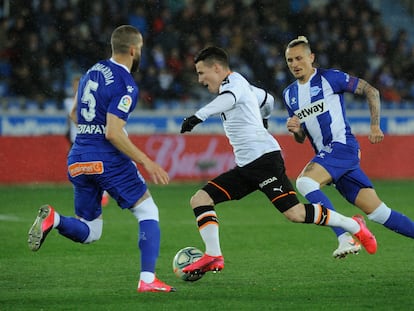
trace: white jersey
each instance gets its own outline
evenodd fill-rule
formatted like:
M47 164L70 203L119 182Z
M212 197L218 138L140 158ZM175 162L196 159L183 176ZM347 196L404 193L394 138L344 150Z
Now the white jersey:
M268 93L264 90L260 88L250 85L250 86L256 97L258 101L261 115L263 120L264 119L269 119L271 115L271 113L274 107L274 97L270 94Z
M273 106L273 97L268 93L266 101L266 92L251 85L243 76L233 71L222 83L219 89L219 94L215 99L195 113L196 117L204 121L212 115L219 114L222 120L225 133L229 141L233 148L236 164L241 167L257 159L267 153L280 150L279 142L264 128L262 119L266 117L261 115L260 105L263 104L262 108ZM262 113L266 114L266 109L263 109Z

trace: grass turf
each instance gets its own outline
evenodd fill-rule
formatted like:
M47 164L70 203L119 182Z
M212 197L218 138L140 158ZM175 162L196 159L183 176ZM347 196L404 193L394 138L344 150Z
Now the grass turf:
M101 240L90 245L74 243L62 237L55 230L50 233L45 243L38 252L31 252L27 246L27 233L41 204L50 203L63 215L73 215L71 185L0 186L0 274L0 310L212 310L313 310L414 310L414 244L412 240L394 233L375 223L368 222L369 228L375 233L379 246L377 254L369 255L363 250L359 256L350 256L344 260L335 260L330 256L337 244L334 234L329 228L290 223L274 209L261 193L257 192L240 201L228 202L215 208L219 216L221 243L226 262L225 270L218 274L208 273L200 281L189 283L180 280L172 273L171 262L177 250L185 246L194 246L204 249L196 227L194 217L188 203L190 197L198 188L200 184L172 184L168 186L149 186L160 210L162 240L157 272L159 278L177 287L177 293L136 293L140 257L137 248L137 222L128 211L121 211L113 200L104 209L104 228ZM413 218L412 197L413 181L377 181L375 186L382 199L391 207ZM360 212L343 200L330 186L326 191L339 211L349 216Z

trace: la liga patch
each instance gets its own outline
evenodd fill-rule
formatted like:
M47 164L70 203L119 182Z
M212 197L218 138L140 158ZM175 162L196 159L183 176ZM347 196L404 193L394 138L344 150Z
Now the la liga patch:
M131 96L127 95L124 95L120 100L118 105L117 108L122 111L126 113L128 113L130 109L132 104L132 100Z

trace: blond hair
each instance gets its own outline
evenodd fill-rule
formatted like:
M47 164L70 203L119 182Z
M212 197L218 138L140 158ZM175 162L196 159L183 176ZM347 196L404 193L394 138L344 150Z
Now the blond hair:
M287 46L287 49L290 48L300 45L301 45L305 46L311 53L311 50L309 42L306 36L298 36L297 38L289 42Z

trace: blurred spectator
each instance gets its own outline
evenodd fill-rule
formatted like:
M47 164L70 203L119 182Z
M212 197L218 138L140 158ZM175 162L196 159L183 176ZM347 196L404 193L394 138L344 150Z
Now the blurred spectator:
M144 72L138 72L140 78L138 79L140 90L141 90L140 95L142 103L143 108L151 109L155 109L154 102L157 97L161 92L161 87L159 81L158 70L154 65L150 65ZM145 79L142 77L145 76Z
M386 64L382 68L379 75L378 81L379 85L379 89L383 100L386 101L396 103L400 103L401 99L401 97L395 87L395 80L391 72L391 70L390 65Z
M139 28L144 35L146 44L143 50L140 73L136 75L141 91L140 106L147 109L157 109L157 100L198 100L206 96L205 90L197 84L193 61L194 53L204 47L212 44L225 47L232 55L231 66L246 75L252 83L271 90L276 99L281 99L281 91L291 80L291 75L279 64L284 62L283 52L288 41L299 35L306 35L310 40L318 56L317 63L326 68L336 68L375 82L385 99L397 102L414 99L414 48L408 37L408 32L402 28L393 36L388 27L382 24L379 13L372 8L368 0L297 1L239 0L230 1L214 0L199 1L191 0L151 0L147 1L107 0L86 1L72 0L39 0L21 1L11 1L10 15L0 18L0 90L14 96L24 96L40 103L50 98L61 104L74 72L82 72L99 59L107 58L110 54L110 47L105 41L113 28L121 24L129 23Z
M148 35L149 27L147 19L147 13L144 8L143 4L137 3L139 4L135 4L135 8L134 6L131 11L128 15L128 23L138 29L141 33L144 39L146 39Z

